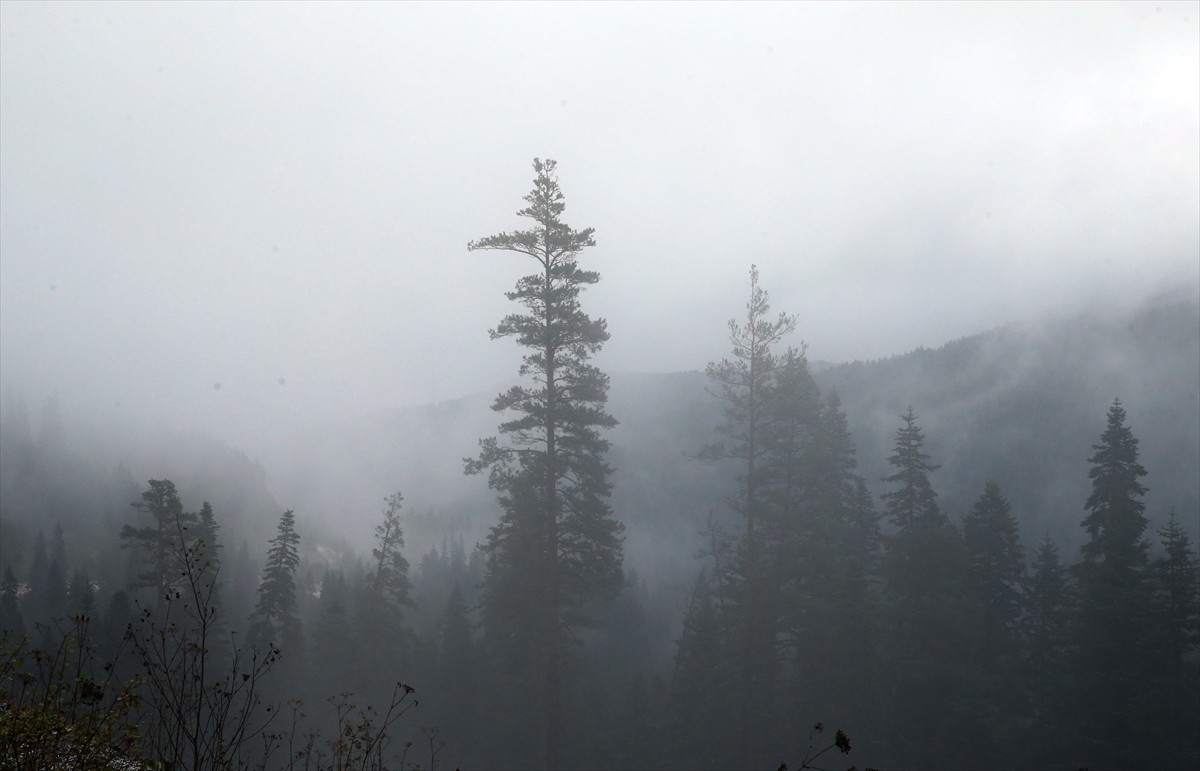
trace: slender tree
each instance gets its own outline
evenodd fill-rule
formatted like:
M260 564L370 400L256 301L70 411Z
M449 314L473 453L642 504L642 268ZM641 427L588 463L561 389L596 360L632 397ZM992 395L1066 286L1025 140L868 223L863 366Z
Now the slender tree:
M743 524L730 584L731 620L738 630L738 717L737 764L745 767L769 760L756 754L764 749L774 679L778 586L769 569L771 561L767 546L772 536L769 511L778 512L780 506L770 507L767 490L773 486L776 499L788 497L789 485L799 489L799 480L768 462L769 456L801 452L795 445L773 440L772 430L782 410L771 410L772 390L782 363L774 348L795 328L795 317L784 313L772 318L768 294L759 284L757 266L750 266L750 291L744 323L732 318L728 324L732 357L708 364L706 371L717 397L726 403L726 423L718 429L724 439L702 449L701 457L713 460L729 460L738 464L738 492L727 500ZM805 428L795 424L797 432Z
M409 633L405 626L405 611L412 605L408 561L401 551L404 541L400 518L403 496L398 492L386 497L382 521L375 528L375 546L372 550L371 568L361 585L357 601L356 634L359 642L357 663L359 692L374 700L386 698L388 693L380 690L380 685L394 683L400 679L406 664L411 664Z
M600 432L617 424L605 409L609 378L589 361L609 337L604 319L592 319L580 308L580 292L600 279L598 273L578 267L580 251L594 245L593 229L574 230L561 220L565 205L553 161L534 160L535 184L518 215L533 221L531 229L497 234L470 243L467 249L512 252L534 259L538 271L519 280L508 298L523 306L523 312L506 316L491 333L492 338L514 337L526 351L519 372L533 384L516 386L498 396L492 409L514 415L498 428L507 441L483 439L479 458L465 462L468 474L490 469L490 485L499 492L504 514L487 542L488 564L484 603L505 604L501 594L511 589L538 607L543 718L541 763L547 768L560 766L562 635L571 622L573 613L588 596L616 593L622 584L622 529L608 506L612 471L605 459L609 444Z
M376 545L372 550L373 569L367 579L371 589L392 612L401 613L403 608L411 603L410 599L411 585L408 575L409 564L401 551L404 541L399 515L403 500L402 494L397 492L385 499L386 506L382 523L375 529Z

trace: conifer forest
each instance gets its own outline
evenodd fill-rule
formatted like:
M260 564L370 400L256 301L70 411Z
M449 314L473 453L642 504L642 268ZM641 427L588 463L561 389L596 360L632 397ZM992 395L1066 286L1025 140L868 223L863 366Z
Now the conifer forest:
M876 770L1200 769L1200 7L1194 0L1097 4L819 3L4 3L0 19L0 771Z
M280 513L272 537L250 544L208 500L187 501L167 478L138 483L121 469L89 490L73 487L89 473L49 416L34 436L28 416L15 409L4 422L3 670L0 753L18 768L821 768L854 765L863 754L875 768L1186 768L1200 760L1200 572L1192 531L1173 509L1152 527L1138 436L1119 397L1094 422L1095 440L1083 448L1090 491L1077 507L1082 540L1076 553L1047 536L1028 543L1003 486L988 477L966 510L944 509L936 485L940 463L912 405L898 415L879 496L860 472L848 416L835 388L819 386L788 312L774 312L757 268L750 267L744 314L728 322L729 354L705 370L718 420L709 443L677 450L725 481L726 494L691 519L703 539L683 601L672 608L622 559L629 536L614 506L607 376L592 360L609 337L605 322L585 312L584 290L601 278L585 266L594 231L569 227L554 160L534 160L535 184L519 213L528 228L486 236L467 247L518 256L531 269L506 296L517 306L489 334L517 338L522 381L495 397L498 428L463 465L466 475L485 475L500 514L478 543L451 532L421 555L406 548L404 494L384 497L369 552L337 551L303 534L292 509Z

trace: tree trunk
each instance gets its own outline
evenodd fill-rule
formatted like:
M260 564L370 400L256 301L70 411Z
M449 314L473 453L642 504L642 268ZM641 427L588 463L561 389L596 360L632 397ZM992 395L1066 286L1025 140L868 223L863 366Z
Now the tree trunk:
M560 653L559 622L560 610L558 558L558 515L556 452L556 404L555 359L556 351L552 335L553 313L550 305L551 283L551 262L547 253L545 265L546 325L547 344L544 351L546 374L546 460L545 498L546 518L546 633L545 647L544 738L542 765L546 771L551 771L558 766L560 734Z

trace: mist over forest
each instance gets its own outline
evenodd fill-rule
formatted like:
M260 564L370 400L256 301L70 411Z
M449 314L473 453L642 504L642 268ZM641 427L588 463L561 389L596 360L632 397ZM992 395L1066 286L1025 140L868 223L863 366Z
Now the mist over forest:
M1070 4L542 4L0 4L0 767L286 769L1194 768L1200 761L1200 3Z

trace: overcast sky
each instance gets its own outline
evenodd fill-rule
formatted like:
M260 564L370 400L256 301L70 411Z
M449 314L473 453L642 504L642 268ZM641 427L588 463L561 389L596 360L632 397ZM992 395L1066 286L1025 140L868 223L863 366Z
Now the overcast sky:
M0 3L0 369L5 386L24 390L31 404L57 390L69 412L169 415L237 441L279 422L429 402L492 388L515 376L518 352L512 341L490 342L486 333L511 307L502 294L532 266L515 255L466 252L466 241L516 227L534 156L557 159L570 225L596 228L597 245L581 258L603 278L584 298L585 310L608 319L612 338L598 363L610 371L696 370L727 353L724 324L745 302L747 268L756 261L776 309L794 312L812 358L838 361L889 355L1086 303L1131 301L1162 289L1200 292L1200 3L756 4L63 3Z

